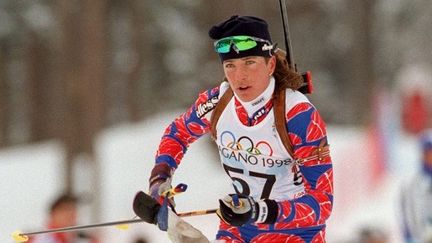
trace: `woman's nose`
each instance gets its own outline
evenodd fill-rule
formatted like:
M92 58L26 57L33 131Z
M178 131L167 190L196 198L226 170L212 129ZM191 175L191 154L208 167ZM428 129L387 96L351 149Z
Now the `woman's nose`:
M243 67L239 67L236 72L236 80L242 80L246 79L248 75L247 70Z

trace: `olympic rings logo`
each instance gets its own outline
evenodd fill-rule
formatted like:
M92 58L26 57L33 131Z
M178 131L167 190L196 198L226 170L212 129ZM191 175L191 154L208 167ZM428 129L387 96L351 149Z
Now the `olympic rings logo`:
M247 137L248 136L243 136L237 139L233 133L229 131L225 131L221 133L220 139L221 145L229 148L236 151L243 150L241 151L246 151L250 154L255 155L260 155L264 153L270 156L274 155L273 154L273 150L269 143L265 141L260 141L257 143L255 145L251 138Z

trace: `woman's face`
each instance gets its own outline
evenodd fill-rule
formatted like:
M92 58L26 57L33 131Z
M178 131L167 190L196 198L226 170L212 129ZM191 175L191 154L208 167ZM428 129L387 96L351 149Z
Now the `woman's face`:
M242 58L225 60L223 63L223 67L225 75L232 89L240 99L242 101L246 102L251 101L258 97L267 87L270 81L270 77L274 72L276 61L274 55L267 63L264 57L260 56L250 56Z
M52 222L53 226L58 227L66 227L71 226L76 224L77 220L77 206L72 202L68 202L60 205L55 209L51 212Z

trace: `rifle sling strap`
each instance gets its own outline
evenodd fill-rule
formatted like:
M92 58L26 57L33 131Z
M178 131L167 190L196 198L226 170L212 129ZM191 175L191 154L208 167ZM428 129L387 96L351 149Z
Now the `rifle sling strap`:
M286 111L285 96L286 90L282 89L277 94L275 90L275 92L273 98L273 107L275 123L275 127L284 146L286 150L290 155L293 159L295 159L294 154L293 147L289 137L288 132L286 125Z
M219 100L219 101L214 109L210 119L210 123L211 135L214 140L218 139L217 138L217 135L216 126L220 117L220 116L227 105L233 96L234 95L232 89L229 87Z

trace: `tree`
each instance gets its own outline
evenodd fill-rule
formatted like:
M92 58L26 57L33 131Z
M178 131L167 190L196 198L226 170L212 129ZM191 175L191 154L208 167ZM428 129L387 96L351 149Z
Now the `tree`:
M348 72L349 76L345 81L349 86L346 98L351 100L351 106L349 110L354 113L351 116L353 120L364 124L368 115L371 105L371 96L374 92L376 80L375 76L374 63L375 62L374 55L375 48L373 34L374 34L375 12L376 1L372 0L365 0L363 1L350 1L348 5L351 14L352 28L352 39L351 48L348 54L350 58L349 61Z
M44 140L53 137L52 124L51 118L52 116L50 108L51 99L50 98L51 91L49 81L47 77L48 71L48 63L47 58L49 56L43 43L36 32L30 32L27 44L26 60L27 62L27 75L29 84L27 89L29 100L30 140L31 142Z
M4 57L5 55L5 50L3 42L0 42L0 147L3 147L7 145L8 141L8 115L10 110L8 97L8 88L6 72L6 61Z
M73 162L77 155L84 153L89 155L90 160L94 160L94 140L97 134L104 125L105 111L105 98L104 87L106 67L106 31L105 27L107 6L105 1L84 1L80 4L65 0L58 1L56 6L62 29L61 38L61 47L60 45L58 60L60 72L58 74L64 85L61 91L64 95L65 99L62 111L62 129L63 133L60 135L66 147L66 156L67 166L66 170L67 176L65 185L68 191L72 191L73 179L71 174L73 167Z

